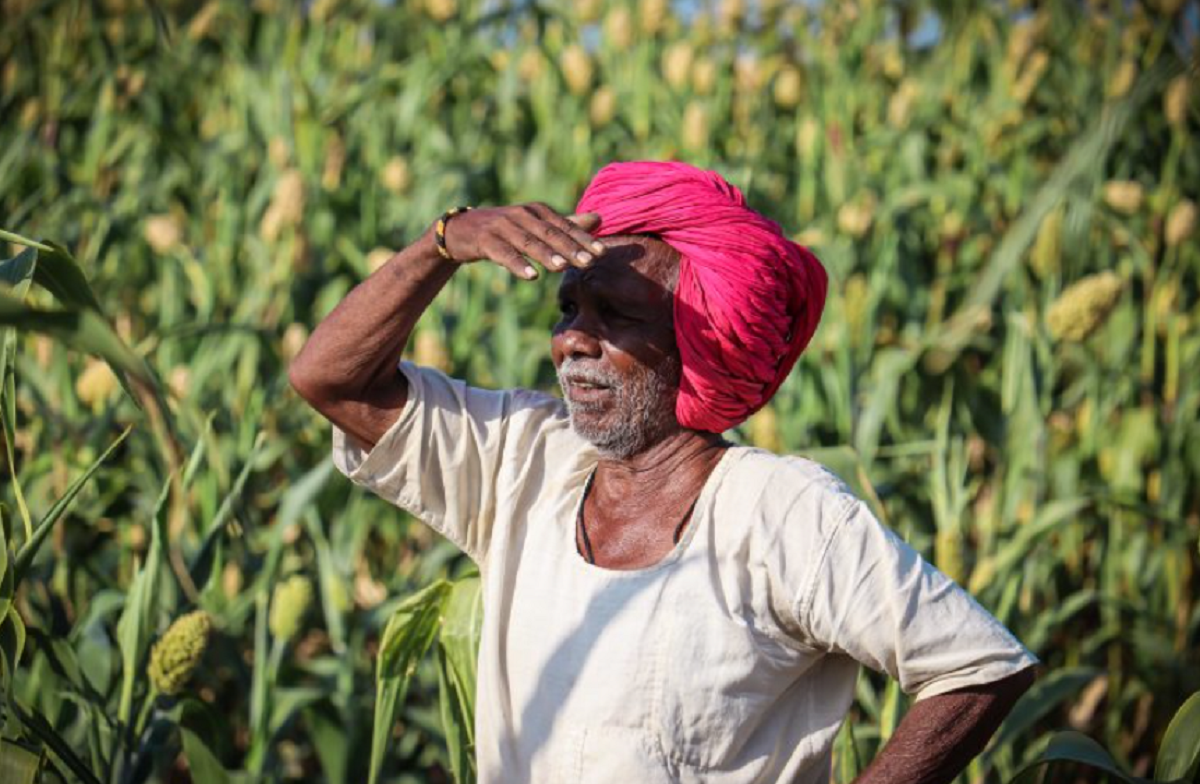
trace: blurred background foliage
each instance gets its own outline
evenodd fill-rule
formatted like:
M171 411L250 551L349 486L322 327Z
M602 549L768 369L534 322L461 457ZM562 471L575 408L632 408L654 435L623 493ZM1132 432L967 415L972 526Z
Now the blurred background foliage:
M0 511L13 552L29 536L21 520L44 519L129 424L134 426L82 488L8 596L27 633L11 681L11 704L28 711L48 779L127 781L248 778L363 780L371 743L374 662L384 624L403 597L469 566L448 542L336 476L329 459L329 426L290 391L285 370L313 327L353 287L451 205L542 201L569 212L591 175L610 159L675 158L720 171L828 266L832 287L821 330L774 402L730 437L784 452L817 452L876 495L881 516L1013 629L1044 661L1048 671L961 782L1003 782L1045 747L1050 729L1071 726L1102 742L1126 770L1148 776L1171 714L1200 684L1200 375L1200 252L1195 229L1199 181L1196 2L740 2L582 0L564 4L420 0L208 0L0 0L0 228L61 243L78 259L107 321L161 383L166 424L124 392L108 364L40 333L15 333ZM484 386L554 387L547 334L555 315L552 276L520 284L490 265L472 265L459 274L420 323L408 355ZM382 781L448 781L454 762L438 715L436 663L420 663L385 754ZM867 674L834 758L837 779L846 782L892 732L906 703L895 687ZM54 306L52 288L13 289L30 306ZM13 625L0 628L10 654Z

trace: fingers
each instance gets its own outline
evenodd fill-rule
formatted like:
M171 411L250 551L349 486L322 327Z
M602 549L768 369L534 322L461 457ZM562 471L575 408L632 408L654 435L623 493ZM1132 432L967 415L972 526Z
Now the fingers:
M530 255L546 265L549 270L562 271L568 264L580 267L588 267L605 249L604 243L591 235L587 229L561 215L545 204L537 203L529 206L523 226L534 239L528 244L538 250L550 249L548 256L544 258L535 254ZM599 225L598 215L593 217L584 222L594 228ZM523 241L529 240L524 236Z
M590 233L600 226L600 217L597 213L563 216L547 205L541 202L497 208L488 215L479 217L480 224L475 234L475 244L471 252L482 258L488 258L523 279L532 280L538 277L537 268L530 263L531 259L551 271L560 272L571 266L586 268L606 249L605 244Z
M592 212L587 213L567 215L566 220L570 221L588 232L594 232L599 226L601 222L601 217L598 213Z
M525 258L521 251L508 242L498 237L494 237L488 243L486 249L486 257L506 268L516 276L528 280L536 279L538 271Z

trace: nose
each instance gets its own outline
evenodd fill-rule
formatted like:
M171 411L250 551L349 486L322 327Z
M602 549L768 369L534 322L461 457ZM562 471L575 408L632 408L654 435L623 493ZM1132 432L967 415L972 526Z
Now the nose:
M563 358L599 358L602 352L600 341L595 330L583 319L578 316L560 329L554 337L554 341Z

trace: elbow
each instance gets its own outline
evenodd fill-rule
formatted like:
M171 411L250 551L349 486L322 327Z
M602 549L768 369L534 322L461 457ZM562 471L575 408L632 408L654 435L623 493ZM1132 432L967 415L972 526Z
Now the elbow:
M297 394L317 410L321 410L322 403L326 402L330 396L327 384L298 357L288 367L288 380L290 385Z

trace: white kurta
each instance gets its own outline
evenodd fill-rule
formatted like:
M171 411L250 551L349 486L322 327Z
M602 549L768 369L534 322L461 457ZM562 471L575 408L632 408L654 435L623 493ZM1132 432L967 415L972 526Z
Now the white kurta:
M349 479L419 517L461 547L481 568L484 608L476 707L477 760L480 784L664 784L676 782L715 784L827 783L832 743L853 698L859 663L889 674L918 699L1003 678L1036 662L1035 657L966 593L881 524L836 476L810 460L744 447L730 448L710 475L680 541L662 561L645 569L618 572L589 564L576 552L575 523L585 481L598 456L571 430L563 401L540 392L479 390L433 370L402 362L410 386L408 401L398 420L369 453L335 426L333 462Z

